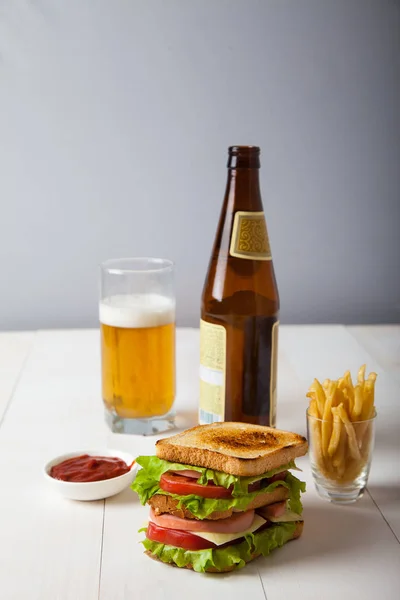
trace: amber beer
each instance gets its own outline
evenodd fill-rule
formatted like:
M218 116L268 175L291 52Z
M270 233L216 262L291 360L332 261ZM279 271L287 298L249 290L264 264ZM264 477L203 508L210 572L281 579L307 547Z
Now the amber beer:
M171 409L175 395L175 310L173 301L168 298L152 294L143 294L135 296L112 297L100 303L100 316L102 363L102 380L103 400L108 410L125 419L137 419L166 414Z
M228 175L225 197L203 291L201 309L200 338L200 398L199 421L203 424L219 421L235 421L274 426L276 421L277 354L279 299L259 184L260 148L252 146L234 146L229 148Z

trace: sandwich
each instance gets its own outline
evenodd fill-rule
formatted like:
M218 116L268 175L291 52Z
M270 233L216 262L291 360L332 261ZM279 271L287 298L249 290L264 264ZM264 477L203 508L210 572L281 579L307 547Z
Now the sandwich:
M260 555L266 556L274 549L301 535L303 528L301 494L306 486L289 471L296 469L294 460L307 452L307 440L300 435L262 426L231 422L218 422L210 425L200 425L156 443L156 456L142 456L137 458L140 469L132 486L139 496L141 503L150 505L149 523L140 531L145 533L143 544L146 552L151 558L176 566L192 569L198 572L226 572L241 568Z

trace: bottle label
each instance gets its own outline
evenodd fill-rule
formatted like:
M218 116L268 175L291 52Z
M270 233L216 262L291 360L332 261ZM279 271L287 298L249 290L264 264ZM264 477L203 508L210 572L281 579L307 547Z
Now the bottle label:
M235 214L230 247L230 255L234 257L252 260L262 260L267 261L272 259L264 212L255 212L237 211Z
M225 384L226 362L226 331L224 326L211 323L201 320L200 323L200 387L199 424L207 424L224 421L225 415Z
M277 396L277 377L278 355L278 333L279 321L276 321L273 325L272 329L271 342L271 355L270 378L270 426L275 428L276 424L276 418Z

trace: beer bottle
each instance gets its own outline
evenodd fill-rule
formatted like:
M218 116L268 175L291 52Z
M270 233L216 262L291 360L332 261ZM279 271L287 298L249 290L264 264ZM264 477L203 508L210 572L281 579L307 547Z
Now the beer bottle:
M254 146L231 146L229 150L227 183L224 201L203 291L201 309L200 336L200 396L199 423L204 424L220 421L236 421L262 425L275 426L276 416L277 355L279 299L259 185L260 149Z

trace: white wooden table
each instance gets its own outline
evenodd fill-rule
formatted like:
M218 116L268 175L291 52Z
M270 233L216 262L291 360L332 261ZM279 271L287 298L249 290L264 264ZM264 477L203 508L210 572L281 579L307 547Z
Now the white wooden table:
M111 434L104 424L100 392L99 337L95 330L0 333L0 600L91 600L217 598L264 600L307 599L398 599L400 593L400 326L358 327L326 326L283 326L280 333L278 411L278 427L305 434L305 392L313 378L337 377L349 368L354 373L362 363L379 374L377 385L377 442L367 495L354 506L338 507L321 500L313 489L307 457L298 461L308 486L304 501L305 527L303 537L266 558L258 559L239 572L223 576L202 575L157 563L144 556L137 531L147 518L147 508L141 506L131 489L107 501L83 503L64 500L46 486L42 473L43 463L56 454L76 449L104 447L126 449L135 454L153 453L155 439ZM184 428L195 424L198 392L198 330L178 329L178 426Z

